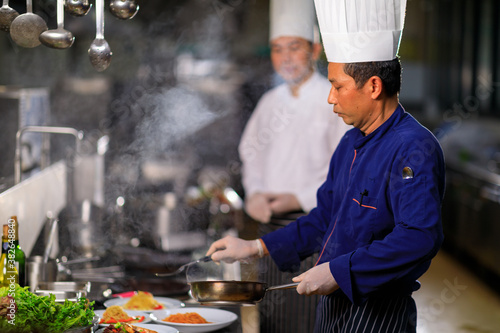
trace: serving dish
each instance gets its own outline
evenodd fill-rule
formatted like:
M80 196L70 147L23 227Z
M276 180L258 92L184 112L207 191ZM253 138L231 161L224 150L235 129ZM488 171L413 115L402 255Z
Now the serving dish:
M139 324L143 324L151 321L152 320L147 312L141 311L127 310L123 310L131 317L139 317L144 316L144 320L138 323L129 323L133 325ZM98 322L100 322L103 317L103 312L104 314L105 310L94 310L94 312L99 318ZM99 326L107 326L110 324L104 323L99 323Z
M228 326L238 319L238 317L235 313L228 311L219 309L199 307L188 307L184 308L180 308L151 311L150 316L153 322L157 324L166 325L173 327L184 333L210 332L215 331ZM186 313L189 312L196 312L210 323L206 324L188 324L169 322L161 320L173 314L180 313Z

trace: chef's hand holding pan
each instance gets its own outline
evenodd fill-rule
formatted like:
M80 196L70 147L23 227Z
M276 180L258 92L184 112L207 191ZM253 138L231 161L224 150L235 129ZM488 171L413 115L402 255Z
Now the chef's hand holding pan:
M326 295L330 294L339 288L337 283L330 270L330 266L329 262L326 262L314 267L310 269L298 276L291 279L295 282L300 282L297 288L297 292L302 295L312 295L316 294L321 295Z
M272 212L270 205L270 201L267 195L263 193L255 193L248 198L245 202L245 210L250 217L257 221L264 223L269 223L271 218Z
M228 263L232 263L236 261L246 261L258 257L262 250L260 250L256 240L245 240L231 236L227 236L212 243L206 254L207 256L211 256L212 260L216 262L221 261Z

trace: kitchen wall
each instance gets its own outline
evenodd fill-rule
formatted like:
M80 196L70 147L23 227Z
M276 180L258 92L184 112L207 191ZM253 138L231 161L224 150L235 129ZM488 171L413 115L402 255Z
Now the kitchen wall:
M25 181L1 193L0 194L0 220L4 225L12 215L17 215L19 223L19 234L20 244L27 256L30 255L32 249L43 227L48 215L54 217L66 204L66 163L58 162Z

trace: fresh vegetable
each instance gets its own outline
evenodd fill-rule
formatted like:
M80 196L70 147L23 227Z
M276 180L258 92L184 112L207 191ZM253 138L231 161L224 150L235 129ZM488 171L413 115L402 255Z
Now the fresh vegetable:
M34 294L29 291L29 287L21 287L15 284L15 289L6 287L0 288L0 332L5 333L61 333L72 328L90 326L95 315L93 309L94 302L90 302L85 298L81 298L76 302L72 302L67 300L63 303L57 303L55 295L51 294L48 296L39 296Z

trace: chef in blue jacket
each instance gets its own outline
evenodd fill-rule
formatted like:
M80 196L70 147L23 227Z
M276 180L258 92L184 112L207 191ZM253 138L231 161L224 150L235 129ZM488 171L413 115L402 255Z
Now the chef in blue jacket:
M345 1L341 0L315 0L317 14L326 55L328 59L328 77L332 87L327 101L335 106L334 113L354 128L345 134L331 159L327 179L317 191L317 206L311 212L285 227L254 241L227 237L213 243L207 253L215 260L231 261L270 255L281 270L293 270L298 268L301 260L318 251L319 259L316 266L292 279L298 283L297 292L306 295L321 294L316 317L315 332L416 332L416 306L411 294L419 288L418 278L426 271L442 244L441 207L445 185L445 167L443 154L437 139L402 108L398 98L400 86L401 68L397 54L404 21L406 1L388 0Z

